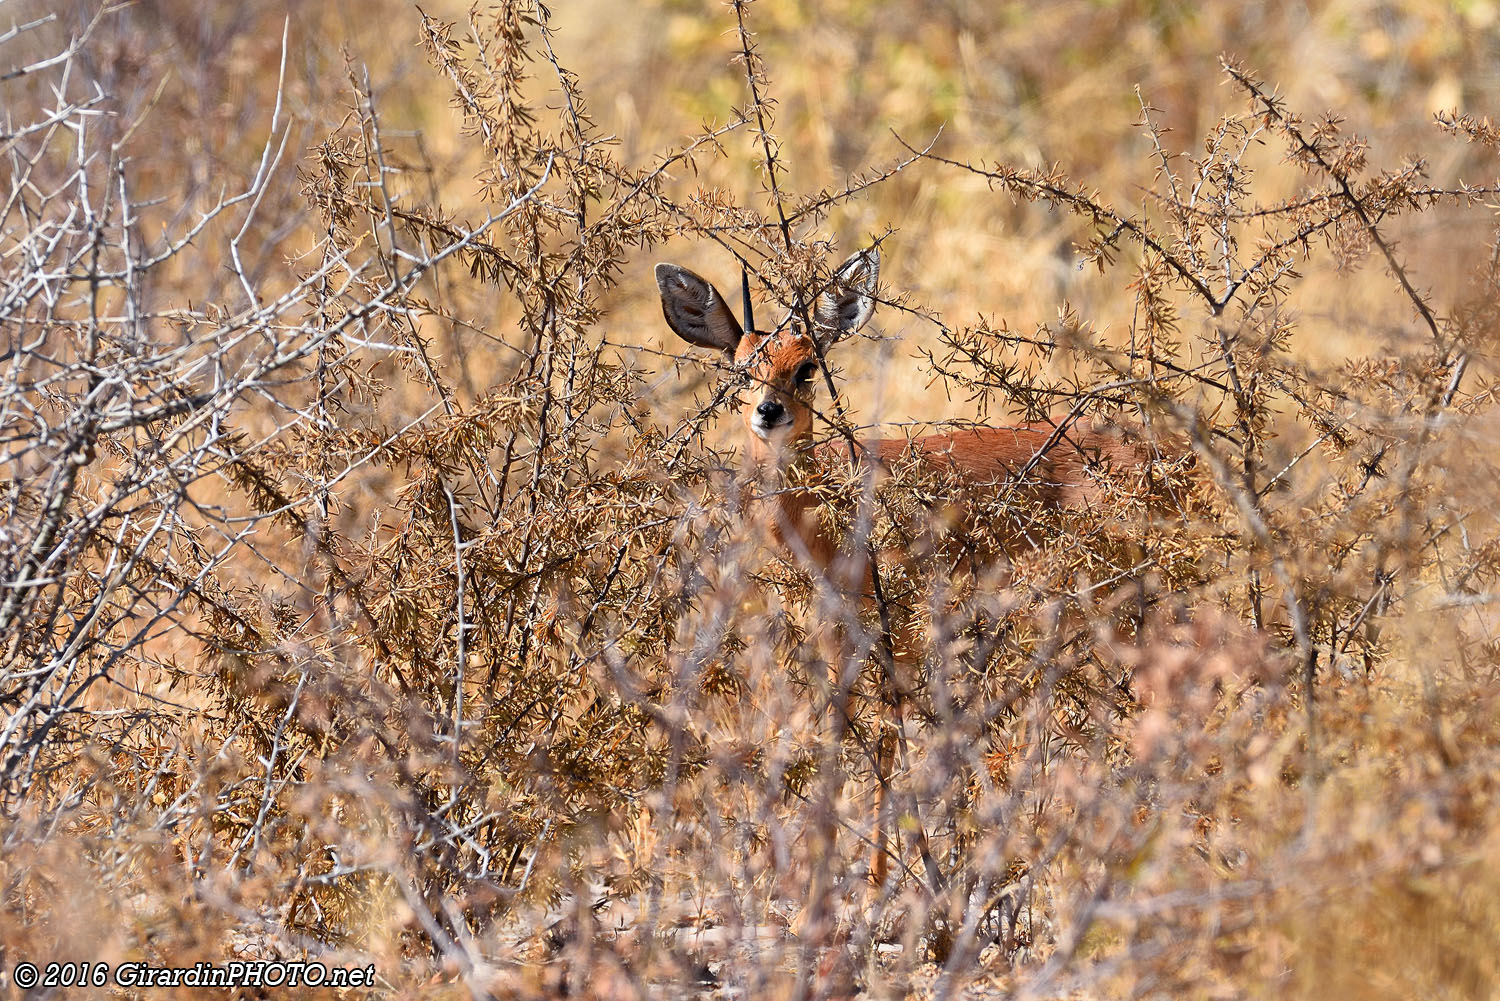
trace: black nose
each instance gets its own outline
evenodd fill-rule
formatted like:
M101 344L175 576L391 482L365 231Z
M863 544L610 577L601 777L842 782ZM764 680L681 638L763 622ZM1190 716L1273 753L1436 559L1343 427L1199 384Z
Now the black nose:
M763 400L756 408L756 413L763 424L774 424L781 420L785 412L785 408L781 403L771 400Z

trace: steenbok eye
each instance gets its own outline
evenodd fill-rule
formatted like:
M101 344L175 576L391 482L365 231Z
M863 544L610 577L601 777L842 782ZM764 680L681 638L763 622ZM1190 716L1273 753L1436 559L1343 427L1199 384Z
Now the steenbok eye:
M795 376L795 383L800 386L809 384L818 370L815 362L808 362L801 367L797 372Z

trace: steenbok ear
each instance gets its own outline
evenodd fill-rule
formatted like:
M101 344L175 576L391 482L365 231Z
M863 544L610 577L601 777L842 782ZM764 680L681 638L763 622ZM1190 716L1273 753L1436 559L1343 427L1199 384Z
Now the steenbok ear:
M822 336L834 341L854 333L867 323L875 309L880 260L878 247L870 247L851 256L836 271L827 289L818 296L814 316Z
M671 328L679 337L693 345L721 349L733 355L742 336L742 329L719 293L711 284L690 270L669 263L658 263L654 271L661 295L664 317Z

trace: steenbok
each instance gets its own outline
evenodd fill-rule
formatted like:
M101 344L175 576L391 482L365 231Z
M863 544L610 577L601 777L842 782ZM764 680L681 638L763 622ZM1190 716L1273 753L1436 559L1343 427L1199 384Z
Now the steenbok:
M835 461L881 474L900 461L912 460L938 476L962 482L967 493L1016 498L1035 509L1082 507L1101 494L1104 470L1149 470L1151 454L1136 428L1122 425L1042 424L967 429L920 437L854 441L836 436L820 444L814 428L814 402L828 349L865 326L875 309L880 258L874 246L848 257L812 301L810 330L794 314L768 332L754 329L747 280L744 291L745 326L741 326L719 290L696 273L674 264L657 264L655 272L667 324L686 343L722 351L751 387L742 414L748 433L746 458L753 474L772 487L762 492L754 513L789 556L836 589L863 594L868 601L879 579L866 551L841 549L839 534L818 517L820 470ZM887 728L877 743L877 807L881 815L871 876L882 882L886 873L886 792L895 750L895 735ZM1002 518L974 533L988 538L995 563L1037 544L1033 533L1020 530L1016 521ZM902 712L900 685L887 677L887 697L898 722ZM882 558L915 559L915 553L885 553ZM984 517L971 505L959 520Z

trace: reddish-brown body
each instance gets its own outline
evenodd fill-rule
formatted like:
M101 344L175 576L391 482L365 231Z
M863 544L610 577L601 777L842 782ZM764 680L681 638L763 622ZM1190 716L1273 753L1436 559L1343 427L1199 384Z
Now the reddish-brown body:
M831 569L839 546L815 518L816 493L809 479L820 456L849 458L849 444L837 441L815 446L813 401L818 383L826 381L823 352L867 323L875 304L879 257L873 248L847 259L814 301L812 333L789 321L768 333L754 330L747 313L747 331L741 327L716 289L696 274L674 265L658 265L657 273L666 319L674 331L691 344L722 349L751 381L743 416L748 434L747 460L765 491L771 530L790 553L825 574ZM1021 476L1025 498L1041 507L1072 507L1086 504L1097 491L1100 468L1123 470L1142 466L1146 452L1120 428L1073 422L1058 427L1045 424L970 429L916 438L865 441L859 447L859 462L887 468L909 454L971 486L1000 485ZM1030 539L1001 539L1003 550L1031 544Z
M1008 489L1023 480L1018 495L1043 508L1086 506L1098 493L1101 473L1107 469L1115 471L1137 467L1145 460L1140 442L1130 440L1120 428L1079 424L1063 428L1044 424L968 429L913 438L867 440L859 443L858 464L873 464L878 476L900 462L916 459L936 473L951 476L972 488L993 486L996 491ZM748 458L761 479L767 482L766 499L771 530L788 553L826 575L833 569L840 543L824 527L816 512L820 499L806 476L790 476L795 466L818 467L849 461L850 447L842 441L815 446L810 438L788 442L787 452L774 453L752 435ZM1033 544L1033 536L1004 538L1002 548L1012 553ZM799 486L784 485L788 477Z

